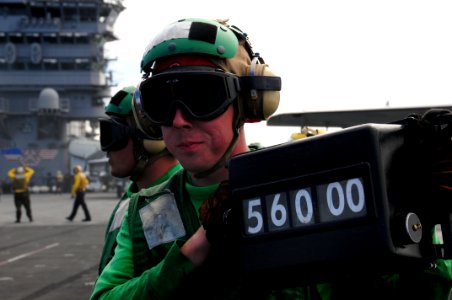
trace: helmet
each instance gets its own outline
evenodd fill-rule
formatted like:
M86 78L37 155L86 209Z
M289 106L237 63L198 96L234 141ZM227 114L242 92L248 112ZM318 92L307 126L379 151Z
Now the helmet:
M141 61L141 70L148 74L152 66L157 59L171 55L191 53L203 54L207 54L223 58L232 58L236 54L238 47L238 40L233 31L228 28L228 26L212 20L192 18L193 19L184 19L168 25L162 32L153 39L146 48Z
M136 88L135 86L128 86L123 88L119 91L113 96L108 104L105 108L105 113L110 116L126 117L131 114L132 106L131 108L133 94Z
M20 166L16 168L16 172L21 174L25 172L24 167Z

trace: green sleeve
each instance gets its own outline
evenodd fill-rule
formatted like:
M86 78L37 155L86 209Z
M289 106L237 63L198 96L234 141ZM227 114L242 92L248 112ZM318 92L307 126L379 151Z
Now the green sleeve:
M435 260L436 268L432 270L426 271L427 278L429 279L432 293L433 295L433 299L437 300L450 299L450 295L452 295L452 260L439 259Z
M127 191L123 194L121 198L114 208L111 214L106 228L104 244L101 257L99 264L99 275L110 260L114 252L116 245L116 238L119 232L120 228L116 228L112 231L111 228L113 221L115 220L116 214L120 206L126 201L134 194L133 190L137 186L132 182L130 182Z
M172 246L163 261L146 271L140 276L134 278L133 266L132 247L129 231L127 212L117 238L117 244L114 257L105 268L97 280L92 294L90 299L163 299L167 298L184 277L194 269L193 264L184 256L180 252L181 241L177 242L173 242Z
M143 274L148 274L150 280L147 281L147 290L151 298L156 295L158 299L168 299L180 284L183 279L194 270L193 264L180 252L180 248L184 242L176 240L173 244L163 261L162 261L156 266L144 272Z

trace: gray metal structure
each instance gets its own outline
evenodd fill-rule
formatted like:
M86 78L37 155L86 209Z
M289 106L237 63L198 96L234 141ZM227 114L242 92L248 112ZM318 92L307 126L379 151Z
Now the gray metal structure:
M37 185L46 185L48 177L53 177L58 169L69 175L73 164L85 165L88 157L100 151L99 142L93 139L98 125L98 118L104 116L105 100L111 98L111 89L114 85L112 75L108 68L108 62L114 58L105 57L104 50L105 43L116 40L113 30L113 26L118 16L125 8L121 0L0 0L0 180L6 180L8 169L22 164L32 167L36 173L31 182Z
M382 124L397 121L405 118L411 114L419 114L421 115L429 109L445 109L452 110L451 105L447 105L443 106L408 107L400 108L389 108L373 109L351 110L324 111L297 113L286 113L273 116L267 121L267 125L272 126L300 126L301 128L306 127L344 127L342 128L368 123L377 123Z

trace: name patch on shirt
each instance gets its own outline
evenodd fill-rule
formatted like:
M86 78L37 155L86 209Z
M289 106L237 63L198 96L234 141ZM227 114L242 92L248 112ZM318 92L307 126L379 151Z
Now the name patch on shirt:
M175 199L173 194L165 194L157 198L147 205L139 210L141 220L142 220L144 233L149 249L151 249L159 245L173 241L185 235L186 233L184 226L177 207Z

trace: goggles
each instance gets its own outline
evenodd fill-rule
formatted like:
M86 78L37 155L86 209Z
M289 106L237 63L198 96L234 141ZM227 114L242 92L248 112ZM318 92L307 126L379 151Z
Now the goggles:
M171 126L175 115L176 108L180 108L186 116L190 117L197 120L207 121L215 118L224 113L228 107L238 96L240 90L239 79L236 75L212 69L203 68L200 70L196 69L187 71L167 72L157 74L143 81L139 86L135 94L135 105L142 115L155 125Z
M101 150L105 152L117 151L122 149L127 146L128 140L133 134L133 129L128 126L124 124L119 120L115 120L115 118L108 119L99 119L100 129L100 140Z

